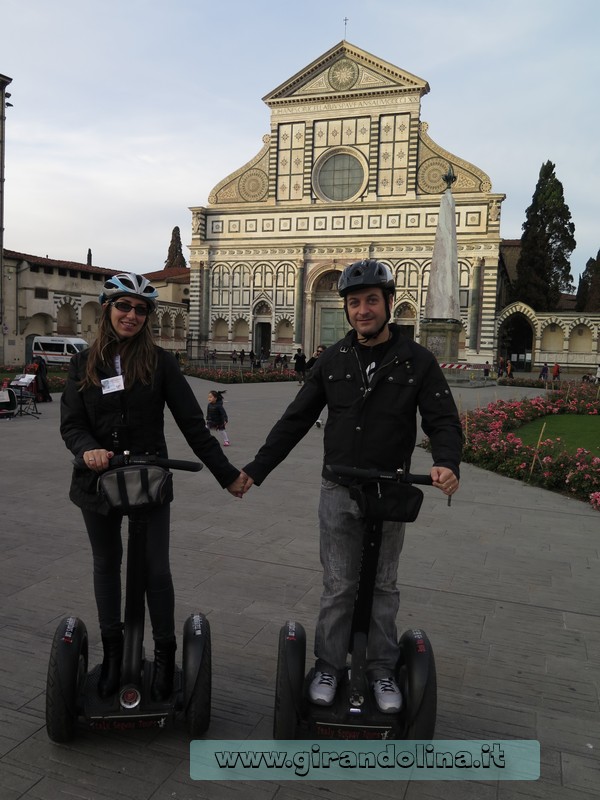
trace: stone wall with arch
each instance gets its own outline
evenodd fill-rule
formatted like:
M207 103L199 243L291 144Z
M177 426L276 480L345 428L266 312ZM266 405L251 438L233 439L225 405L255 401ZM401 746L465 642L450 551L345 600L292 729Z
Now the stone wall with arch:
M279 344L293 344L293 322L289 317L285 316L277 315L275 319L275 327L273 337L275 342Z
M212 337L215 342L227 342L229 329L228 326L228 321L222 317L216 317L212 323Z
M244 315L237 318L233 323L232 336L233 342L247 344L249 340L250 330L250 320L248 316Z
M571 372L578 374L583 372L595 373L595 369L600 361L600 313L582 315L578 312L536 312L523 302L517 302L507 306L496 318L496 341L498 341L501 328L514 314L520 314L528 320L534 333L532 360L532 371L536 371L545 363L560 363L564 374Z
M57 306L56 315L56 331L57 335L76 336L79 334L78 326L79 317L80 303L64 302Z

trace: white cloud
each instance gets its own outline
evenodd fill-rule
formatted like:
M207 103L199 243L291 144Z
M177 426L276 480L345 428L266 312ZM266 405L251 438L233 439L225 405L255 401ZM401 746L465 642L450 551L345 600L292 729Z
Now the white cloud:
M191 235L189 206L205 203L212 186L256 155L269 128L269 113L260 98L342 39L346 15L348 41L430 82L431 92L422 102L422 119L430 123L429 135L444 148L488 172L495 191L506 193L501 232L505 238L517 238L543 162L553 160L575 223L578 246L571 263L576 274L600 246L596 222L600 209L594 179L598 171L597 135L600 113L596 100L600 68L596 38L600 9L594 0L573 0L568 4L538 0L491 2L433 0L419 5L401 0L338 0L274 5L266 0L202 3L195 0L127 0L65 0L51 5L44 0L5 0L0 71L12 77L13 106L7 113L5 247L81 261L91 246L96 264L149 271L163 266L173 226L180 225L184 245Z

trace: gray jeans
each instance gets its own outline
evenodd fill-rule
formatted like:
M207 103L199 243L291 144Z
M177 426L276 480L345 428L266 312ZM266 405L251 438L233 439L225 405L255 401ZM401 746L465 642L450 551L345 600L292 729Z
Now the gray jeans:
M323 568L323 589L315 636L316 668L337 675L345 668L352 622L354 603L360 568L364 523L356 503L350 497L348 488L322 479L319 509L320 533L320 555ZM368 644L368 669L372 680L393 675L399 653L396 620L399 604L399 593L396 582L399 558L403 543L405 524L397 522L384 522L382 540L374 594Z

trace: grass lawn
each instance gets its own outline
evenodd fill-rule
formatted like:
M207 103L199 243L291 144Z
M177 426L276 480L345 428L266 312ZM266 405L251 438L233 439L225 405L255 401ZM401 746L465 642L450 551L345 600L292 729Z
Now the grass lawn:
M579 448L584 448L596 456L600 456L600 415L590 415L564 414L545 416L518 428L514 433L527 445L536 446L543 426L545 422L543 439L560 439L567 451L573 453Z

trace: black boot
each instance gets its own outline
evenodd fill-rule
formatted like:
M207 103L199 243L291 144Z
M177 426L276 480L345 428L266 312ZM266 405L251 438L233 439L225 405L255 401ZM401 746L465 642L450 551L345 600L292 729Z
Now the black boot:
M123 652L123 635L119 633L102 636L102 640L104 651L104 657L101 669L98 685L98 693L101 698L106 699L115 693L119 688L121 664Z
M151 697L154 702L161 702L166 700L171 696L173 689L173 685L175 662L175 654L177 647L176 640L159 640L155 641L154 668L151 689Z

